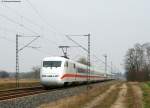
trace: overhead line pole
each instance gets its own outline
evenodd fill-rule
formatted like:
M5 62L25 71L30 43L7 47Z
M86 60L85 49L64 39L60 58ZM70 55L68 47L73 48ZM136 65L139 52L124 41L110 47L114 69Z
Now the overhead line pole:
M19 86L19 79L18 81L19 75L18 77L19 71L19 57L18 44L18 33L16 36L16 88L20 87Z
M89 73L88 77L88 81L90 81L90 67L91 63L90 58L90 34L84 36L88 36L88 75Z
M23 49L27 47L41 36L23 36L16 34L16 88L19 88L19 52L23 50ZM18 39L20 37L36 37L34 39L21 48L19 50Z
M112 77L113 70L113 66L112 68L113 64L111 60L111 79L113 76Z
M19 65L19 56L18 51L19 53L18 48L18 33L16 36L16 87L19 87L18 79ZM5 2L10 3L22 2L19 0L1 0L1 2L4 2L7 3Z
M107 76L107 54L104 55L105 59L105 68L106 78Z
M67 38L76 44L80 47L87 52L88 52L88 56L87 57L88 61L87 70L87 82L89 82L90 78L90 67L91 63L90 58L90 49L91 51L90 46L90 36L92 35L88 34L86 35L66 35ZM75 41L71 38L68 36L87 36L88 38L88 49L87 49L81 45L77 42ZM87 90L89 88L87 85Z

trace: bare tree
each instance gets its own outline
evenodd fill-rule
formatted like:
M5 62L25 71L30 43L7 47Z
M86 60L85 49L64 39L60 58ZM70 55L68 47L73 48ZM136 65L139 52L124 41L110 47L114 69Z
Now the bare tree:
M41 78L40 77L40 67L36 66L32 68L33 77L37 79Z
M149 68L150 64L150 44L146 43L142 45L140 44L135 44L134 48L130 48L127 52L125 58L125 69L127 73L126 72L127 78L128 80L137 81L142 81L150 79L149 77L150 67Z
M82 58L78 58L80 59L76 62L78 62L85 65L89 65L87 59L84 57L80 57Z

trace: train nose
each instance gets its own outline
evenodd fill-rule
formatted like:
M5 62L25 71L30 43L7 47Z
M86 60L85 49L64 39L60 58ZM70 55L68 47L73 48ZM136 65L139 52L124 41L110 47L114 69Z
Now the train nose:
M49 86L57 86L62 84L62 82L60 80L59 75L42 75L41 77L41 81L42 85Z

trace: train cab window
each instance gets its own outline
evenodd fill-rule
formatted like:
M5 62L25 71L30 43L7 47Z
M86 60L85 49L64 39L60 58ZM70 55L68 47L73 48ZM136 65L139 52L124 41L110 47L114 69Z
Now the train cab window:
M61 67L61 61L43 61L43 67Z
M64 66L67 67L68 67L68 61L66 61Z

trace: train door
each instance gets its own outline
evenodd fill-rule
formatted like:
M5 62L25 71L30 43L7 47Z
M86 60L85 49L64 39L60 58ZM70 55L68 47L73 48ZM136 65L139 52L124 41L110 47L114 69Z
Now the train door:
M76 64L73 64L74 71L75 75L75 81L77 81L77 71Z

